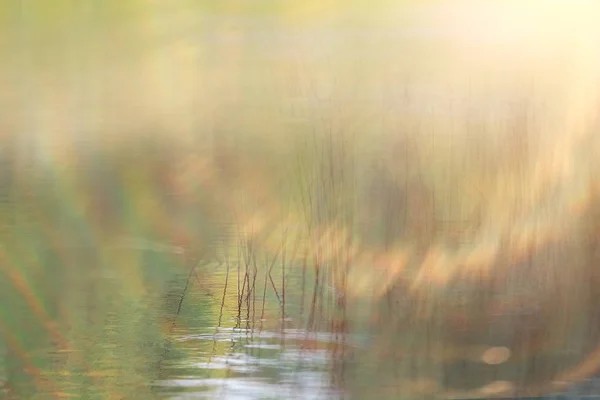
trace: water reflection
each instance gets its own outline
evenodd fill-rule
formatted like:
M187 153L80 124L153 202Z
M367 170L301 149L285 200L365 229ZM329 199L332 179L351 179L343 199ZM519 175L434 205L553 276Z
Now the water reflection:
M160 367L159 379L154 382L155 394L165 398L294 398L314 397L319 398L333 398L342 397L341 388L334 385L331 378L332 358L341 353L338 349L344 346L350 348L359 344L358 338L351 342L351 337L329 332L317 332L300 328L306 325L306 320L300 311L303 298L298 286L291 284L286 294L286 314L281 313L281 293L277 293L277 286L272 286L247 297L239 291L238 278L245 279L231 268L228 275L226 265L215 263L198 268L199 279L184 300L179 318L184 318L172 330L170 337L170 346ZM267 277L259 276L253 284L259 289L272 281ZM301 278L299 269L292 269L286 277L291 282ZM190 313L189 309L195 309L202 302L212 304L204 308L204 313ZM275 280L281 277L273 272ZM240 282L241 287L246 287L244 282Z
M156 382L162 394L171 398L186 398L180 392L191 392L191 397L196 397L196 393L206 391L209 398L325 398L341 398L342 394L332 384L329 372L331 367L331 354L326 348L337 341L332 334L317 334L299 330L284 330L280 332L254 332L250 330L228 329L217 329L217 333L193 334L176 339L179 342L193 342L186 350L186 354L179 362L173 361L166 365L169 375L179 377ZM215 342L223 342L223 346L217 346ZM315 347L311 349L308 343L312 343Z

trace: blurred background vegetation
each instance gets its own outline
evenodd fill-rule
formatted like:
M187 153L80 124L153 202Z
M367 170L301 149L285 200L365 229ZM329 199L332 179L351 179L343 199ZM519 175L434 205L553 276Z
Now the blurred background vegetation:
M413 398L540 394L596 374L598 359L598 177L599 146L597 113L600 70L598 6L585 1L423 2L304 1L300 3L263 1L4 1L0 5L0 374L3 396L10 399L123 399L178 398L189 395L229 398L308 397Z

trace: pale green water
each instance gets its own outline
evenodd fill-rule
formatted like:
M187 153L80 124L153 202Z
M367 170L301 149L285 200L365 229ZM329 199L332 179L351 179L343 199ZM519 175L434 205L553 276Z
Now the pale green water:
M191 274L182 268L181 260L152 251L136 252L145 259L129 265L117 256L106 259L107 263L119 263L118 267L98 264L98 249L65 249L80 261L79 267L66 271L58 266L65 258L55 259L56 268L27 295L4 280L2 299L3 325L3 379L7 398L49 399L62 397L87 399L206 398L256 399L269 398L336 398L331 375L332 363L343 354L343 349L361 345L358 339L329 332L321 310L310 310L308 301L302 306L298 276L288 275L285 318L282 319L281 286L264 286L264 276L257 277L255 292L238 296L237 268L231 267L226 289L226 267L213 264L199 268ZM56 331L42 323L41 313L55 320ZM126 269L136 265L143 269L139 276ZM321 329L306 328L311 311L314 328L321 324ZM39 300L43 311L38 311L30 304ZM51 259L46 257L41 264L51 269ZM57 341L66 341L68 348L63 350ZM312 293L307 284L306 293Z
M22 286L9 282L4 270L2 293L2 378L6 399L45 399L66 398L89 399L298 399L373 398L408 398L407 382L436 376L451 386L480 385L492 376L511 377L516 382L536 370L540 373L556 364L577 362L581 356L559 352L533 358L527 371L518 366L496 367L496 375L490 375L492 367L470 362L451 362L441 369L434 363L427 367L427 342L434 346L440 331L424 331L425 326L402 326L402 318L383 313L376 322L353 305L347 309L339 308L328 289L314 290L314 272L291 267L286 277L285 298L278 264L272 272L273 283L268 279L265 286L265 268L249 269L247 279L242 261L240 276L234 259L229 267L210 262L187 271L180 258L153 250L114 249L103 265L98 260L99 250L91 248L68 248L53 263L48 250L42 263L48 270L41 281L32 275L24 278L34 286L30 296ZM80 268L63 268L67 254L71 261L77 258ZM582 389L585 394L597 393L594 384L590 383ZM44 324L42 313L55 322L55 330ZM142 270L136 274L126 269L139 266ZM41 299L42 312L32 304ZM399 305L386 312L400 313ZM132 264L131 255L143 257ZM412 393L411 398L431 397ZM347 322L345 329L334 323ZM402 351L409 357L403 360Z

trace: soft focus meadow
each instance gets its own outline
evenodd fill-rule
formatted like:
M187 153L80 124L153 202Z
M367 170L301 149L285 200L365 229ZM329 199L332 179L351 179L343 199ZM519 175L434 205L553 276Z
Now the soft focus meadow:
M600 233L600 144L598 111L600 87L600 6L590 1L312 1L65 1L44 2L5 0L0 6L0 162L0 397L9 399L308 398L400 399L522 397L548 394L600 396L593 377L600 372L600 279L598 242Z

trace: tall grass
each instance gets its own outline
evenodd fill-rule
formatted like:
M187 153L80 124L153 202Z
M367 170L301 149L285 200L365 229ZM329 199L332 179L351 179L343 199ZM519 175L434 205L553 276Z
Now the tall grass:
M185 148L160 138L137 141L134 146L102 146L73 153L69 161L50 170L31 165L25 170L10 167L20 164L13 152L6 151L3 251L4 297L18 308L5 309L3 339L10 351L9 364L23 365L44 392L60 393L36 366L29 365L27 346L42 346L42 338L67 351L85 351L84 340L68 339L77 314L64 309L84 300L93 304L111 293L93 295L94 279L80 292L67 295L86 277L110 272L120 279L116 286L97 288L128 293L115 311L129 307L151 310L156 306L135 304L141 301L160 302L167 275L178 274L169 313L161 334L168 338L182 321L178 314L193 283L202 281L199 264L218 261L226 270L220 313L232 292L237 298L236 326L252 332L274 328L272 318L265 318L265 302L276 301L279 308L277 329L298 325L311 332L326 331L339 335L339 346L331 352L335 382L359 393L364 389L343 381L352 371L351 357L358 357L368 365L384 365L389 374L377 368L368 379L381 381L382 395L439 393L461 396L497 391L532 394L560 387L559 379L578 380L596 371L597 282L596 263L596 180L591 174L597 142L592 132L571 147L581 154L571 174L554 178L537 192L534 172L540 169L520 133L500 148L470 150L471 142L453 150L467 158L470 151L507 152L487 169L461 171L453 177L456 187L478 185L479 197L472 199L439 182L453 164L427 159L428 138L420 134L396 135L388 150L368 154L360 146L362 138L341 129L297 136L291 146L274 148L268 140L248 147L236 142ZM174 271L151 278L145 261L109 249L131 246L131 239L153 244L154 251L172 251ZM19 302L36 316L40 336L28 345L17 344L20 333L28 329L17 319ZM477 356L487 347L501 346L511 348L511 361L500 367L480 366ZM371 347L348 353L344 337L356 329L373 333L375 338ZM170 348L168 340L156 355L157 370ZM289 283L290 271L301 269L301 282ZM49 251L63 264L51 266L44 256ZM473 203L471 215L460 210L461 201ZM491 385L498 373L508 382ZM364 304L371 304L371 316L365 319ZM302 297L290 300L290 290ZM76 335L94 335L81 329ZM464 220L449 219L454 213Z

